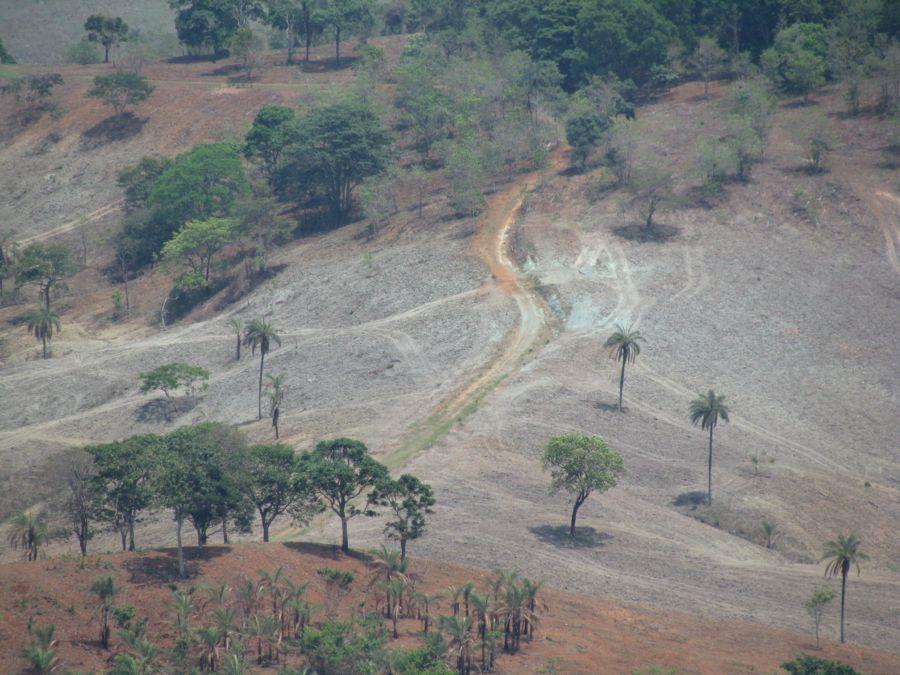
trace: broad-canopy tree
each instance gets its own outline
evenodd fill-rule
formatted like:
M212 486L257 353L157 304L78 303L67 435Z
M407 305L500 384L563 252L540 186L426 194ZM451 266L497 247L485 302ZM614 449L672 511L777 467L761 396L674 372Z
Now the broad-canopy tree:
M149 196L157 180L172 164L172 159L160 157L145 156L136 164L128 167L117 174L116 183L123 191L126 210L131 211L147 206Z
M112 17L101 15L91 15L86 20L84 26L89 42L99 42L104 47L104 63L109 63L109 54L111 47L115 46L121 42L128 40L129 26L119 17Z
M286 145L290 142L290 132L293 123L296 119L296 114L293 108L271 104L264 106L258 111L251 128L245 138L243 146L243 154L249 160L258 161L268 179L272 180L280 166L281 157Z
M549 440L542 459L543 467L551 471L551 495L563 489L575 496L569 530L570 536L575 537L577 512L593 492L604 492L617 485L617 479L624 471L623 459L618 453L610 449L601 437L578 434L570 434L553 437Z
M827 53L828 37L825 27L817 23L796 23L781 30L776 37L773 46L765 51L761 57L761 65L767 76L785 93L802 95L805 102L811 92L825 83L825 70Z
M205 368L180 362L164 364L150 371L139 373L142 393L146 393L157 390L162 391L166 399L172 407L173 414L178 412L175 396L180 390L186 396L192 396L198 389L205 390L210 374Z
M156 463L164 446L164 439L152 434L129 437L116 442L86 446L84 450L92 459L95 471L90 479L91 491L96 501L99 517L112 525L120 535L122 550L135 550L134 526L141 512L151 507L154 495L151 481Z
M42 344L42 355L43 359L48 359L48 344L52 339L55 332L61 332L61 324L59 315L52 309L44 304L29 311L25 317L28 331L34 335L36 339L40 340Z
M435 499L430 485L421 481L411 474L403 474L397 480L387 479L380 482L373 491L372 503L389 509L392 517L386 524L384 530L388 537L399 542L401 559L406 559L407 543L422 536L425 531L425 516L433 513Z
M289 513L297 521L305 524L316 513L321 510L317 496L306 488L306 482L300 477L301 465L292 448L283 444L251 445L244 454L242 468L247 477L246 488L249 497L259 515L263 531L263 541L268 543L271 524L279 517Z
M251 347L251 351L254 356L258 348L260 355L260 366L258 384L258 419L262 420L262 408L263 380L265 357L274 345L281 346L281 340L278 329L272 324L263 319L254 319L247 325L244 335L244 345Z
M178 285L187 288L209 285L210 275L215 257L229 244L235 241L238 235L238 227L235 219L214 217L203 220L188 221L162 248L162 260L170 265L180 266L189 270L179 278Z
M583 171L591 154L603 139L603 135L610 125L610 119L586 107L577 111L568 118L565 125L566 139L572 149L571 155L573 164Z
M370 103L358 97L350 96L340 101L316 108L307 116L297 121L291 133L292 142L284 151L282 163L275 180L276 189L281 196L301 201L320 196L326 199L332 214L338 220L344 219L352 209L354 191L365 178L379 173L387 166L390 143L390 137Z
M705 394L700 394L690 405L689 414L692 425L700 425L701 429L709 431L708 460L708 480L707 503L712 504L712 478L713 444L714 431L720 419L725 422L729 422L729 409L724 402L725 397L716 395L712 389Z
M640 342L645 341L639 330L634 329L632 325L616 324L614 332L609 336L604 345L609 351L609 356L622 364L620 373L618 410L623 413L623 392L625 376L625 368L627 363L634 363L640 352Z
M45 308L49 309L51 292L58 288L65 288L65 279L77 272L77 265L72 259L69 249L59 244L49 244L35 243L27 246L17 253L15 267L15 280L16 286L31 284L37 285L43 300Z
M169 0L169 5L176 11L175 26L179 40L193 54L210 53L215 58L228 44L235 31L242 25L241 20L256 18L261 3L249 3L242 0ZM238 11L243 4L253 11L253 17Z
M637 213L643 222L645 231L649 233L653 228L653 219L657 213L674 205L677 201L673 188L673 178L672 173L665 169L645 162L642 166L636 166L632 171L631 177L627 185L627 189L630 195L629 204Z
M371 27L374 21L372 10L373 0L326 0L321 6L319 13L322 24L331 28L334 32L336 65L340 67L340 50L342 34L354 29L365 34Z
M847 535L839 534L836 540L831 540L825 543L821 561L827 562L825 577L834 577L840 574L841 578L840 642L845 643L845 622L846 588L847 579L852 567L856 567L858 576L860 572L860 562L868 560L868 556L860 550L861 542L853 533Z
M331 509L340 519L342 531L342 550L349 553L348 520L361 515L375 515L371 508L373 497L372 488L389 476L386 467L370 456L366 447L361 441L345 438L319 442L313 451L302 456L304 478L308 483L308 488L320 498L327 508ZM360 505L356 501L367 493L364 503Z
M155 89L144 76L134 71L120 71L109 75L95 77L93 87L88 91L87 96L102 100L113 108L116 116L121 116L125 111L127 107L145 101Z
M719 46L718 41L714 38L706 36L699 39L690 59L690 65L693 72L704 84L704 97L708 98L710 81L719 76L724 68L727 57L726 52Z

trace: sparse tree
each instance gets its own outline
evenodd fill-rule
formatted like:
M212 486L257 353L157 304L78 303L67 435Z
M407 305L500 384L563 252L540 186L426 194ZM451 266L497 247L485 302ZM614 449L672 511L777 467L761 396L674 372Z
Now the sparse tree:
M690 65L695 74L700 78L704 86L704 98L708 98L710 81L714 79L720 75L728 55L719 45L716 39L712 37L701 37L698 42L690 59Z
M846 590L847 576L854 565L859 576L860 570L859 562L868 560L868 556L860 550L860 540L852 533L848 535L839 534L836 540L831 540L825 543L821 561L827 562L825 574L826 578L831 578L840 574L841 578L840 642L845 643L845 622Z
M94 473L91 463L80 460L73 460L69 467L66 479L68 489L68 493L65 505L65 512L71 526L71 530L78 542L81 555L86 556L88 542L93 536L92 522L96 515L96 498L91 489Z
M259 349L260 353L260 365L258 387L258 419L262 420L262 404L263 380L265 356L270 350L273 344L280 346L281 340L278 329L263 319L254 319L247 326L244 337L244 344L250 346L253 354Z
M579 509L594 491L604 492L617 485L617 477L625 471L621 455L609 449L605 441L599 437L579 434L551 437L545 450L542 461L544 468L551 471L551 495L563 489L575 496L569 531L570 537L575 537L576 520Z
M425 516L434 512L431 507L436 503L430 485L422 482L412 474L403 474L397 480L387 479L376 486L372 499L373 503L390 509L393 519L385 524L385 533L389 538L397 540L400 544L401 558L406 559L407 542L418 538L425 532Z
M100 634L100 643L103 649L108 649L110 634L109 618L113 605L113 600L120 590L116 585L112 575L98 578L91 586L91 592L96 595L99 605L98 609L100 614L101 623Z
M764 543L767 549L774 549L776 541L780 536L780 532L774 524L768 521L762 521L760 528Z
M236 338L235 349L235 360L239 362L241 355L241 348L243 336L244 326L243 320L237 317L231 317L228 322L230 327L234 330Z
M36 561L40 555L41 549L46 543L49 537L49 531L44 514L31 511L26 511L13 516L10 520L7 535L7 540L10 546L15 550L21 549L27 561Z
M111 17L100 15L91 15L86 20L84 26L89 42L99 42L104 47L104 63L109 63L110 48L128 39L129 27L120 17Z
M205 220L193 220L188 222L168 241L163 245L162 258L166 264L187 268L187 272L178 279L178 285L187 288L209 285L210 276L215 258L225 247L236 239L238 233L237 224L234 219L213 217Z
M753 128L751 120L747 117L739 115L734 115L729 119L728 128L728 135L725 141L732 151L736 165L738 179L743 182L750 178L752 165L760 160L763 155L763 141L757 131Z
M248 26L245 26L238 29L231 39L231 53L240 60L241 66L246 75L246 80L251 80L254 68L260 65L262 61L262 56L266 46L265 40Z
M47 245L36 243L27 246L16 254L15 279L16 287L28 284L38 285L45 308L49 309L51 293L55 290L65 288L65 279L75 273L77 266L72 259L69 249L59 244L51 244Z
M834 596L833 590L829 588L823 588L814 591L810 597L805 601L804 605L811 618L813 619L816 642L816 647L820 648L820 627L826 606L833 600Z
M834 147L836 139L830 120L822 113L812 113L804 117L802 124L798 124L797 128L798 136L805 150L806 158L809 163L809 169L811 173L821 173L824 169L825 159L827 155Z
M644 341L644 337L630 325L616 324L615 330L606 341L604 346L609 350L609 356L622 364L620 373L618 410L623 413L623 392L625 376L625 368L627 363L633 363L640 353L640 342Z
M615 118L608 133L608 140L609 148L607 152L607 159L615 173L617 182L620 186L625 185L630 181L638 146L638 131L633 120L621 115Z
M342 549L344 553L349 553L348 520L361 515L375 515L371 509L373 494L370 490L388 476L386 467L371 457L365 445L361 441L345 438L319 442L311 453L302 456L304 480L308 482L309 489L315 492L329 509L340 518L342 531ZM358 506L356 500L369 491L363 507Z
M94 79L94 86L87 92L89 97L100 99L114 108L115 116L121 116L125 111L127 107L145 101L155 89L145 77L135 72L127 71L122 71L104 76L99 76Z
M708 480L707 503L712 504L712 477L713 443L714 430L720 419L725 422L729 422L729 409L724 402L724 396L717 396L713 390L709 390L706 394L699 395L691 404L689 413L692 425L700 425L702 430L708 430L709 434L708 467Z
M28 331L33 334L35 338L41 341L43 359L49 359L48 348L48 344L52 339L54 335L54 329L57 333L61 331L61 324L59 315L52 309L46 306L40 306L29 311L26 315L26 323Z
M651 231L653 227L653 218L658 212L669 208L677 202L673 190L673 178L670 172L647 163L633 171L632 178L627 187L631 196L630 205L639 215L647 232Z

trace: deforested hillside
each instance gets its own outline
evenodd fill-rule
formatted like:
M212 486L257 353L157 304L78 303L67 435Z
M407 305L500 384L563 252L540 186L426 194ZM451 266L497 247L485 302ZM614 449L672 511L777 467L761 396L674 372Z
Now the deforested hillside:
M599 672L662 672L769 672L802 652L845 661L867 673L897 670L898 488L900 213L900 45L892 2L753 3L730 10L699 0L683 12L657 0L453 3L178 0L158 16L185 56L136 53L115 17L148 30L157 22L104 5L92 46L109 42L111 63L36 62L0 29L0 38L17 60L0 71L0 437L0 576L11 578L2 606L25 609L1 625L17 655L30 645L81 669L153 656L159 668L310 667L316 672L431 672ZM146 610L146 627L123 615L108 652L81 624L82 605L117 606L109 582ZM204 582L234 585L218 608L243 614L214 630ZM290 584L264 576L248 585L242 577L281 566L295 574ZM309 581L317 599L287 606L287 594ZM360 647L353 655L318 651L332 639ZM39 584L76 596L36 598ZM272 596L258 606L243 596L254 588ZM60 649L40 629L57 623ZM698 636L709 634L715 647L703 655ZM90 590L103 569L116 578ZM170 602L182 623L163 617Z

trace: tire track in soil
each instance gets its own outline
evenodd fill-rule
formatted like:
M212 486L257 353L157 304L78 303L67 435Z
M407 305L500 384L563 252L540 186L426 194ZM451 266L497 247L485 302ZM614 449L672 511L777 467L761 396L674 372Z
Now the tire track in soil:
M20 246L38 242L63 234L73 231L84 225L94 222L108 215L116 213L124 204L124 200L121 199L105 205L88 214L69 221L61 225L41 233L24 238L17 241Z

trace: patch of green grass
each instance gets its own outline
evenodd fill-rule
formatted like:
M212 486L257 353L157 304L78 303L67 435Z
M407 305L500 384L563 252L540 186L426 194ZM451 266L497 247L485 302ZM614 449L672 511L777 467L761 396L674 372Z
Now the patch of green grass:
M14 67L7 65L0 65L0 79L15 79L18 75Z

